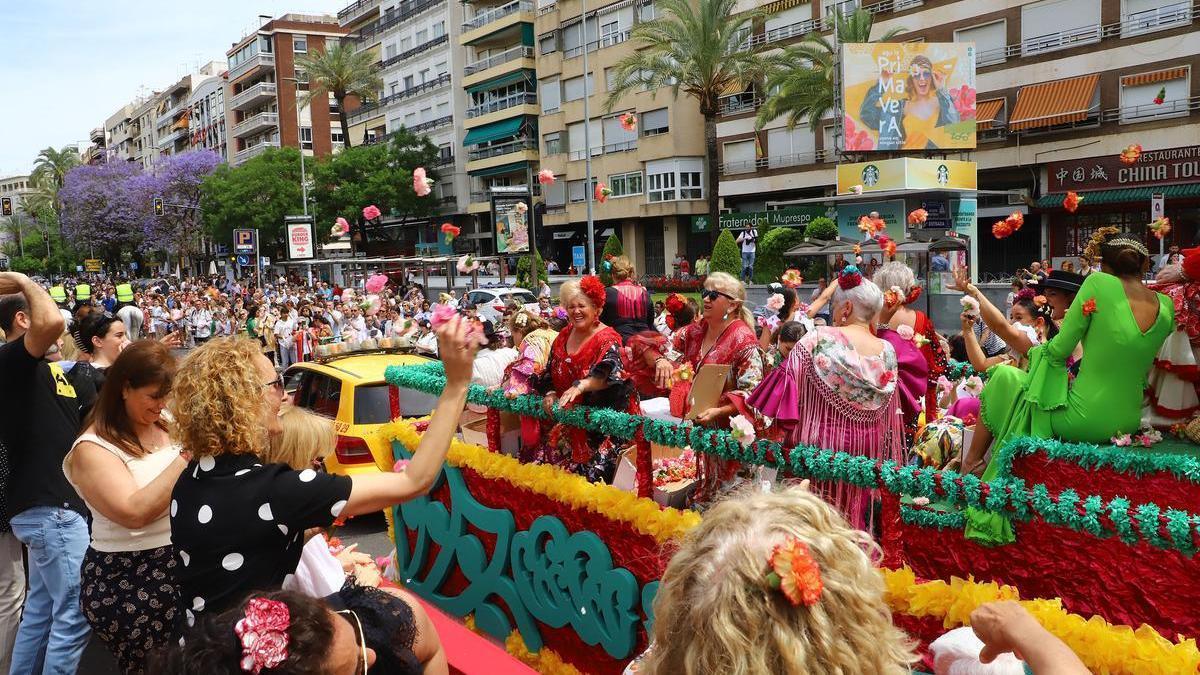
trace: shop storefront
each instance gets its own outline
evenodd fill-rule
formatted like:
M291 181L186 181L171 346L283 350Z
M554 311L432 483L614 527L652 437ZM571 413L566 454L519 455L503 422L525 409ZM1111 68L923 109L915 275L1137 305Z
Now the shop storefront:
M1147 229L1151 219L1152 200L1161 195L1165 214L1173 224L1163 246L1177 245L1187 247L1195 245L1200 221L1200 145L1143 151L1134 164L1125 164L1115 155L1047 163L1043 194L1034 205L1046 215L1048 252L1052 259L1079 257L1095 229L1112 225L1142 237L1148 247L1157 252L1160 244ZM1072 215L1061 206L1067 191L1076 191L1083 199L1077 211Z

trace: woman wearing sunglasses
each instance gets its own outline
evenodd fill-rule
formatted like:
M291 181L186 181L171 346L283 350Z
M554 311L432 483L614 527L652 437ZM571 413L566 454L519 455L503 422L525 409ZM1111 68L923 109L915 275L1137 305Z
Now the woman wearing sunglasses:
M879 82L868 90L858 111L863 124L878 133L877 150L916 149L921 150L952 146L952 140L942 128L960 121L960 115L945 87L946 73L940 70L925 55L917 55L912 60L902 80L898 82L901 74L881 72ZM885 99L898 99L899 108L886 104Z

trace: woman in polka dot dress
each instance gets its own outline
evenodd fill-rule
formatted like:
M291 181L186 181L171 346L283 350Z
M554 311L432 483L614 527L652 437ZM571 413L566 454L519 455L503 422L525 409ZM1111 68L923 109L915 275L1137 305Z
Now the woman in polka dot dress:
M248 592L279 589L286 574L294 572L301 555L306 529L330 526L336 518L375 512L426 493L439 473L464 404L476 347L466 336L470 325L456 317L438 329L439 348L448 381L412 462L400 473L336 476L308 469L297 471L284 464L263 464L270 437L280 431L278 416L284 395L281 379L256 343L244 338L213 339L188 356L176 376L173 399L177 436L192 459L174 487L170 508L172 540L181 563L178 572L187 626L202 612L222 611L241 601Z
M172 546L168 507L172 487L186 466L177 446L173 445L161 417L175 372L175 362L169 349L157 341L139 341L125 349L106 372L106 382L93 409L91 422L63 461L63 472L85 501L93 517L90 546L83 560L80 597L83 613L96 635L107 645L124 673L143 674L147 654L176 640L180 595L175 573L177 562Z

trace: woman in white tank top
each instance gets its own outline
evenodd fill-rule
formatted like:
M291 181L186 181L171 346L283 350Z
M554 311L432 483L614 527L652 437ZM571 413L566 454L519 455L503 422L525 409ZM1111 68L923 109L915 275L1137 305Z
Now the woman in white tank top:
M174 377L176 363L169 349L158 342L146 340L129 345L108 369L105 382L85 429L63 461L63 472L87 504L93 516L91 544L85 556L81 577L81 603L89 624L116 657L123 673L144 674L146 656L160 647L178 641L180 600L174 567L179 563L171 544L169 509L171 491L186 463L171 440L161 415Z

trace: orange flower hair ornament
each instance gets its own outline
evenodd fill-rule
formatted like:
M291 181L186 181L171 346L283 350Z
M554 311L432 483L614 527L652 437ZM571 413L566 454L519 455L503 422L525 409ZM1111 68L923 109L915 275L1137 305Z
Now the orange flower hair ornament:
M1079 196L1075 191L1068 191L1064 198L1063 205L1064 209L1070 213L1074 213L1084 198Z
M1127 165L1131 165L1137 162L1142 152L1142 146L1139 144L1131 144L1123 149L1119 156L1121 162Z
M788 536L785 541L775 546L769 555L768 560L771 569L767 573L767 581L770 588L779 590L793 606L813 606L819 601L823 591L823 583L819 567L807 545L793 536Z

